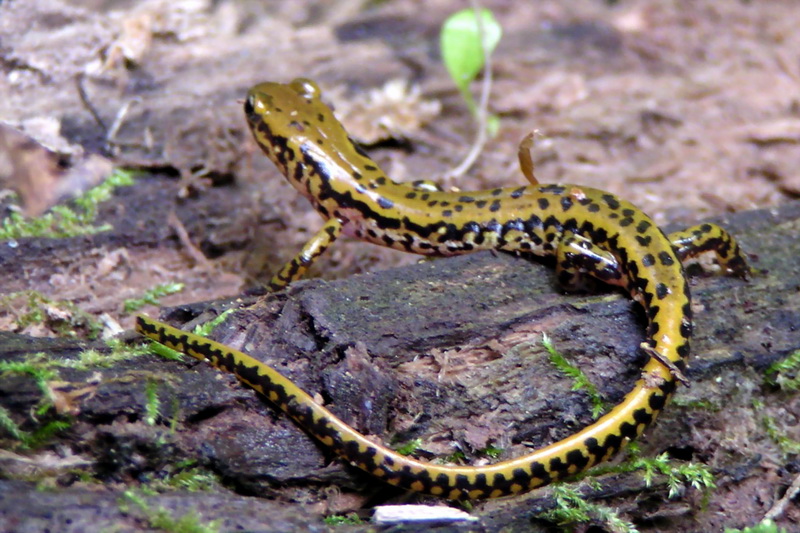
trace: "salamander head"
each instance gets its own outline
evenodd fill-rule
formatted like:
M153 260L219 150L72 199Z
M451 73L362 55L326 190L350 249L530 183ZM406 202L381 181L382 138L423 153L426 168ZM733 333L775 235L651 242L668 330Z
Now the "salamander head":
M251 128L263 122L273 129L275 134L290 136L303 133L311 124L324 123L327 118L332 117L331 110L320 101L320 90L314 81L299 78L287 84L271 82L262 83L251 88L245 101L244 110Z
M374 174L373 179L383 175L372 160L355 146L329 107L322 102L319 87L312 81L300 78L286 84L268 82L257 85L250 90L244 105L245 115L255 139L262 149L300 193L312 199L319 195L321 184L335 182L340 191L346 189L363 189L363 185L357 184L368 171Z
M305 79L297 79L287 84L268 82L257 85L250 90L244 105L245 114L251 130L258 144L281 170L286 170L286 159L299 158L303 149L321 153L336 151L341 145L347 146L349 141L345 130L334 116L330 108L321 102L319 87L312 81ZM288 157L286 151L292 152Z

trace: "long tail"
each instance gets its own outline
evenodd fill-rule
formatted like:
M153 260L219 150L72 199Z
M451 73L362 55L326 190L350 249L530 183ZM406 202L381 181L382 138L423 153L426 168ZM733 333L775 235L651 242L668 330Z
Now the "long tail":
M486 466L443 466L424 463L401 455L368 439L334 415L291 381L267 365L243 353L216 342L140 315L137 319L136 330L151 339L200 360L206 360L219 369L232 373L241 381L262 394L338 455L385 482L411 490L457 500L492 498L520 493L579 472L610 458L629 440L638 437L662 409L676 385L673 375L655 356L645 365L642 376L621 403L591 425L563 440L518 458Z

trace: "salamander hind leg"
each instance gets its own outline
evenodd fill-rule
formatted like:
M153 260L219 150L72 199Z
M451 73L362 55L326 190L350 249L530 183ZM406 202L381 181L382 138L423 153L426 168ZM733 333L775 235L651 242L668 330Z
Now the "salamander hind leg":
M279 272L274 275L268 284L270 291L279 291L292 282L302 278L309 268L342 233L342 222L332 217L325 224L320 231L311 238L294 258L285 264Z
M595 279L612 285L624 285L624 279L616 257L606 250L586 238L571 232L566 232L560 240L556 250L556 272L559 282L564 289L569 291L588 290L595 290Z
M746 258L735 239L725 230L716 224L704 223L667 235L674 249L681 261L686 262L696 260L701 254L710 253L715 256L716 264L725 273L737 276L747 280L752 271L747 263ZM703 267L708 270L704 264Z

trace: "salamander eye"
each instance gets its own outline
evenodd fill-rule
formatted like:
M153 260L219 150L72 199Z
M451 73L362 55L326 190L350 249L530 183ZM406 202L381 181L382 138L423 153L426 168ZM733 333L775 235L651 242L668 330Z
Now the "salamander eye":
M297 78L290 83L290 86L300 97L311 100L318 99L320 96L320 90L317 84L311 80L303 78Z
M246 115L250 115L254 113L254 105L255 97L252 95L248 95L247 99L245 100L244 107L244 111Z

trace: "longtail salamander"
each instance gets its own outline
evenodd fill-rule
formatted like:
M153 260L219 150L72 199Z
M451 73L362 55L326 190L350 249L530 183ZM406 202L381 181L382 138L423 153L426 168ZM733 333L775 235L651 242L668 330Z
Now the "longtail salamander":
M560 441L518 458L484 466L442 466L407 458L365 437L329 412L295 384L265 364L231 348L139 315L136 329L148 337L232 373L272 401L332 451L388 484L456 500L501 497L536 488L586 469L610 458L629 440L640 436L668 401L685 369L692 327L690 291L681 262L711 251L723 271L746 278L750 270L735 240L721 227L706 223L666 236L647 215L625 200L599 190L568 184L536 185L529 156L520 155L521 166L532 185L471 192L444 192L425 180L408 184L393 182L351 140L328 106L322 103L319 87L309 80L298 79L288 84L264 83L251 88L243 107L256 142L298 191L307 198L326 221L321 230L270 280L269 287L275 291L300 278L341 233L380 245L419 254L447 256L491 249L555 257L558 281L567 289L578 289L593 279L625 289L645 310L649 325L642 349L649 358L632 390L609 412L584 429Z

